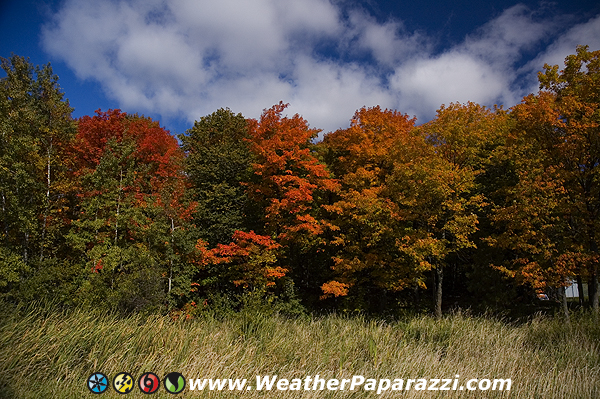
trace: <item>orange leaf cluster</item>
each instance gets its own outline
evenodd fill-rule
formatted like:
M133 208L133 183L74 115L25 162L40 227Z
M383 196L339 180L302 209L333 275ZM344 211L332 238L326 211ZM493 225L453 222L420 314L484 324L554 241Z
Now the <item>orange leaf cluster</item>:
M326 283L321 286L321 290L323 291L324 295L321 296L321 300L332 296L334 297L345 296L348 294L349 286L350 285L336 281L331 281Z

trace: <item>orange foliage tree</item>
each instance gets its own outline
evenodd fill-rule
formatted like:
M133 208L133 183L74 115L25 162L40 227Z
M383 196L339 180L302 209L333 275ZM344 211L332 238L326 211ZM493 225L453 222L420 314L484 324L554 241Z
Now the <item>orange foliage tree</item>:
M416 133L424 145L408 150L407 145L397 145L394 155L395 167L389 182L393 201L397 204L399 217L404 221L404 230L396 242L397 249L408 257L418 273L435 269L435 315L441 318L443 272L445 267L462 252L476 247L473 237L478 225L478 212L485 203L485 198L477 189L476 179L488 154L487 147L504 125L505 115L501 112L496 112L474 103L460 104L454 103L440 108L435 119L419 127ZM423 284L424 280L423 274L418 283Z
M333 179L323 163L317 158L312 140L316 138L319 130L310 128L307 121L297 114L291 117L282 115L287 105L281 102L264 111L259 120L249 120L249 144L255 160L253 164L254 177L248 184L248 194L263 210L263 232L282 245L279 262L281 267L289 270L296 286L300 286L305 291L314 290L316 266L319 262L316 259L323 250L326 240L325 234L330 226L324 217L323 206L338 188L338 183Z
M319 218L319 198L337 189L337 183L331 178L324 164L320 163L313 150L311 140L317 137L319 130L310 128L307 122L297 114L290 118L281 115L288 104L280 103L264 111L259 121L251 120L249 126L251 148L256 160L253 166L256 179L248 184L248 192L258 202L263 204L264 210L265 231L276 236L284 244L298 239L303 235L313 236L321 234L324 228L324 220Z
M557 288L564 287L574 272L574 262L565 262L573 257L570 249L569 226L565 217L567 193L555 167L545 161L545 156L538 142L527 135L528 126L542 116L539 112L545 113L550 108L540 107L531 115L530 103L524 103L513 108L512 115L517 122L507 143L507 156L511 158L514 164L518 179L516 183L502 188L503 203L495 205L490 218L497 229L497 234L487 237L486 241L495 247L507 250L509 255L503 263L494 266L519 284L527 285L539 292L545 291L551 287ZM542 103L554 100L546 93L542 93L538 100ZM551 119L557 117L546 114Z
M395 160L390 153L396 145L414 145L411 133L415 120L396 111L384 110L378 107L362 108L356 112L349 128L327 134L320 146L320 152L335 176L341 182L341 190L325 209L329 212L330 223L334 226L330 248L331 270L329 281L322 285L323 298L349 295L354 286L354 299L360 305L370 302L372 290L384 290L399 291L414 282L414 275L402 255L394 248L401 221L397 206L389 197L388 179L394 167Z
M538 210L532 214L544 216L532 229L532 234L545 234L548 241L542 248L552 249L545 257L545 262L525 262L518 271L538 275L540 280L551 280L547 273L555 274L554 281L559 281L559 286L566 283L566 279L574 274L582 275L588 279L590 298L595 314L599 312L598 271L599 255L598 251L600 210L600 185L598 177L600 158L600 51L589 52L587 46L579 46L576 53L565 58L565 68L559 71L559 66L545 66L545 71L539 74L540 92L536 95L530 95L514 108L513 114L517 121L518 131L516 132L531 150L527 155L540 173L529 178L538 195L543 190L542 197L549 200L539 204ZM544 233L551 228L555 233L550 236ZM531 207L531 199L526 199L527 206ZM530 171L524 170L522 174L529 175Z
M219 244L214 249L207 249L206 243L200 240L196 247L201 255L199 261L201 266L228 264L223 277L232 282L236 286L241 286L248 289L257 289L262 290L275 285L276 280L285 276L287 270L277 265L277 252L282 246L269 237L256 234L252 231L248 233L236 230L229 245Z

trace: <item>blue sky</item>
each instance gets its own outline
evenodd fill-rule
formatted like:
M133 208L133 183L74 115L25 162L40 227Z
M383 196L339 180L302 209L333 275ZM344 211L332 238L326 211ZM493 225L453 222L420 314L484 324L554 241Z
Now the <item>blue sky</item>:
M589 44L592 50L600 49L600 6L594 1L522 2L504 0L495 2L464 0L455 1L329 0L73 0L7 0L0 2L0 56L7 57L12 53L29 57L34 64L51 63L76 117L92 113L97 109L119 108L128 113L138 112L158 120L174 133L182 133L198 119L223 106L257 119L262 111L281 100L290 104L288 112L301 114L311 125L326 132L347 126L354 112L361 107L378 105L416 116L421 123L431 119L442 103L474 101L485 105L504 104L507 108L519 102L524 95L537 90L536 74L546 63L562 65L565 56L574 52L577 44Z

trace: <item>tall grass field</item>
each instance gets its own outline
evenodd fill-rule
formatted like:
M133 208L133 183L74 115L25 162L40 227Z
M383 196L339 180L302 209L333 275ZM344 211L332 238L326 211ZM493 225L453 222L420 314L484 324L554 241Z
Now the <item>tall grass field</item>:
M379 322L360 317L325 316L292 319L246 311L220 320L211 317L174 321L167 316L132 316L127 318L78 310L63 312L32 308L0 311L0 398L171 398L176 397L243 398L360 398L364 397L439 398L600 398L600 327L589 314L574 315L569 325L559 318L539 317L518 324L487 317L474 317L456 313L439 320L424 316L393 322ZM512 383L509 391L430 390L376 391L361 389L347 390L293 390L191 391L188 386L180 395L168 394L162 386L154 395L145 395L137 388L123 396L111 388L99 395L91 394L86 385L87 377L99 370L111 378L120 372L126 371L136 378L148 370L162 376L177 370L187 378L246 378L251 382L256 382L256 375L290 379L319 375L323 379L351 379L355 374L374 379L458 379L461 385L471 378L483 379L510 378Z

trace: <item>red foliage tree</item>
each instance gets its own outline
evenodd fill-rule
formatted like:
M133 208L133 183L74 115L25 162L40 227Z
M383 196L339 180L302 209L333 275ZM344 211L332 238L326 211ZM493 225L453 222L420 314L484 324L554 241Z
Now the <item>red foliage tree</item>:
M240 231L236 231L233 236L233 241L228 245L220 244L214 249L207 249L205 241L199 240L196 247L200 254L199 263L202 267L210 265L228 264L227 277L234 285L252 289L263 289L275 285L275 280L285 276L288 270L276 265L277 259L277 251L281 246L269 237L256 234L252 231L248 233Z
M95 272L99 279L107 279L89 290L99 292L86 294L87 298L105 295L99 291L102 286L111 285L111 293L120 292L124 295L114 300L121 301L132 286L151 286L155 303L162 302L159 292L168 293L172 290L174 277L180 278L186 267L185 237L182 233L193 208L193 204L183 202L186 180L182 170L184 155L175 138L157 123L148 118L123 113L119 110L110 110L102 113L99 109L94 117L86 116L79 119L78 132L71 150L76 203L76 212L68 238L71 243L73 255L87 263L87 268ZM122 288L113 286L113 281L122 282ZM147 298L137 302L146 302Z
M281 116L287 104L280 103L264 111L259 121L251 120L249 124L250 144L257 161L253 165L256 180L248 185L250 195L264 206L265 231L269 234L274 234L283 244L304 234L311 236L322 234L325 222L319 217L320 208L318 198L339 188L337 182L331 178L326 168L317 158L312 148L311 140L317 136L319 130L310 128L307 122L297 114L290 118Z

